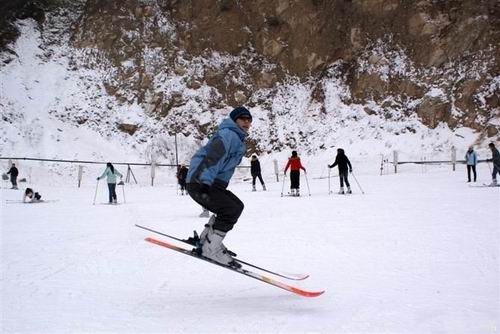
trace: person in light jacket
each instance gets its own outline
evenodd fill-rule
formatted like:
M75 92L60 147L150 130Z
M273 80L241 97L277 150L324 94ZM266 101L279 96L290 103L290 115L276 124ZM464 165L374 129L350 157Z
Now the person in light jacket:
M233 258L237 255L227 249L222 242L229 231L231 231L238 220L244 208L243 202L227 188L236 168L240 163L246 151L245 140L252 124L252 116L249 110L241 106L234 109L227 118L225 118L219 126L218 130L210 139L207 144L199 149L192 157L187 178L187 191L194 201L214 214L209 220L195 245L197 253L223 265L239 268L242 265Z
M109 201L110 205L112 203L117 204L116 186L117 182L117 177L118 175L121 179L123 175L115 169L113 165L109 162L108 162L105 170L101 176L96 179L98 180L103 179L105 176L107 179L107 181L109 193Z
M476 172L477 158L476 152L474 150L472 146L470 146L465 156L466 163L467 167L468 181L466 182L471 182L471 170L472 170L474 178L474 182L476 182L477 176Z

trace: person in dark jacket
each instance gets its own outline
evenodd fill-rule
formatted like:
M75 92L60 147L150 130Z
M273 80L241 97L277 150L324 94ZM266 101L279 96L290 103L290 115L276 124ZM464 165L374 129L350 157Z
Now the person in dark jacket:
M296 150L292 151L292 156L288 160L287 164L284 171L285 176L289 167L290 169L290 177L291 185L290 187L292 196L300 196L300 169L302 169L306 174L306 170L301 163L301 161L298 155Z
M470 146L465 156L466 164L467 166L468 182L471 182L471 170L472 170L474 178L474 182L476 182L477 176L476 172L477 158L476 152L474 150L472 146Z
M184 194L186 187L186 178L188 173L188 169L185 164L181 164L178 170L177 175L178 184L179 184L181 192L181 195L185 195Z
M266 191L266 187L263 180L261 173L261 168L260 163L256 155L254 154L251 159L251 165L252 185L252 191L256 191L256 178L259 178L259 180L261 184L264 191Z
M500 173L500 154L494 143L491 143L488 145L492 153L492 158L487 160L493 162L492 181L491 186L494 186L498 184L497 182L496 175Z
M332 168L338 165L339 172L340 186L339 194L344 194L344 181L347 187L347 193L350 194L352 193L348 179L348 173L351 172L352 174L352 166L348 158L345 154L343 149L339 148L337 151L337 155L335 161L332 165L328 165L329 168Z
M19 174L19 172L15 165L15 163L12 163L11 167L7 173L8 174L10 174L10 180L12 184L11 190L12 189L18 189L17 182L17 178Z
M234 258L235 254L228 250L222 243L227 233L233 229L244 208L243 202L227 188L236 168L240 163L246 151L245 141L252 123L252 116L246 107L237 107L230 113L229 118L224 119L220 125L218 130L210 139L207 144L199 149L192 157L187 178L187 191L194 201L214 214L209 220L196 243L198 253L212 260L222 264L237 267L242 267Z

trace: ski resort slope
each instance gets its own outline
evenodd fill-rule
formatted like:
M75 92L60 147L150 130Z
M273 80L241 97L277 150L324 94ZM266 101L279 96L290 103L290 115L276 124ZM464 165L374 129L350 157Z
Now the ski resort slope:
M500 188L469 187L462 165L454 172L447 166L429 168L426 173L407 167L403 173L388 175L356 175L366 194L362 194L351 176L354 195L328 194L328 179L308 178L311 196L303 176L301 181L302 197L280 197L283 183L267 178L268 191L251 192L250 183L235 183L229 187L245 202L245 209L235 229L228 234L225 244L242 259L277 271L311 274L307 280L286 282L310 290L327 290L318 298L304 298L159 246L143 241L147 237L164 238L133 226L139 224L181 237L187 237L196 228L199 232L206 220L198 217L201 210L188 196L177 195L174 184L157 187L126 186L117 190L120 205L106 205L108 191L102 181L97 190L97 204L92 205L96 186L45 186L37 189L45 198L59 201L36 204L10 203L21 198L21 192L3 188L1 194L1 333L10 333L355 333L497 333L499 329L499 260ZM490 181L487 165L480 163L478 185ZM338 178L331 178L332 190L338 191Z

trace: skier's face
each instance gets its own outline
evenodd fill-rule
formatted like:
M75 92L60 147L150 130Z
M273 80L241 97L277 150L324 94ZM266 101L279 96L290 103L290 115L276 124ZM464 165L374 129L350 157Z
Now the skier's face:
M251 118L244 117L240 117L236 119L236 121L237 125L246 132L248 132L250 129L252 122Z

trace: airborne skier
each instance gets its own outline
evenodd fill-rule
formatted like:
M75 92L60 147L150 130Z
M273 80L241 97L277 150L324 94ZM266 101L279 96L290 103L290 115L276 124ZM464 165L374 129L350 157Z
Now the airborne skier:
M218 130L205 146L201 147L192 157L187 178L187 190L190 196L199 204L215 214L210 219L200 237L200 245L198 249L203 256L222 264L239 268L241 265L233 259L234 253L230 252L222 243L227 233L231 230L243 211L244 205L242 201L230 191L226 189L237 165L241 162L246 150L246 146L244 142L252 123L252 116L247 108L239 106L230 113L229 118L224 119L220 125Z

